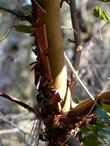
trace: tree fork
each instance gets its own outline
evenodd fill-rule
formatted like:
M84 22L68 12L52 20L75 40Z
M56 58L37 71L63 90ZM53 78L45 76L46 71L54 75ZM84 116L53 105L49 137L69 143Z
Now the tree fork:
M79 122L80 120L81 122L82 117L86 116L84 117L90 116L88 115L92 113L90 112L93 112L97 106L103 104L103 103L106 104L110 105L110 91L105 91L107 92L103 92L93 98L96 100L93 100L89 98L88 98L84 100L80 103L74 108L66 114L61 117L59 121L61 121L61 125L62 125L62 121L65 127L69 127L69 125L71 125L71 129L73 129L75 125L75 123Z

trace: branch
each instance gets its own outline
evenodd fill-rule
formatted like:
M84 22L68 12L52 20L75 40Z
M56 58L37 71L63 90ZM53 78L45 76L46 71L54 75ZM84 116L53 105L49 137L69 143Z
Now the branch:
M94 97L92 95L83 83L79 77L77 73L69 60L66 54L67 53L64 53L65 59L68 65L72 71L73 74L81 86L87 94L93 101L94 99Z
M75 53L73 64L76 71L79 69L80 58L82 49L82 44L80 30L78 18L77 13L76 4L75 0L70 0L70 7L71 17L73 29L77 32L75 33L74 31L75 43L75 50L74 55Z
M2 92L0 92L0 96L5 98L19 105L32 112L35 113L35 109L30 106L29 105L14 97L8 95Z
M88 113L92 107L93 105L96 101L94 101L90 99L87 99L85 100L78 105L74 110L75 110L80 113L77 115L82 116ZM109 101L110 97L110 91L106 91L106 92L101 93L93 98L100 102L104 102L102 101L104 100L108 101L107 100ZM106 103L107 105L107 102Z
M88 113L89 113L95 110L95 108L99 102L100 103L104 101L102 100L106 99L106 101L108 100L109 102L110 96L110 91L106 91L108 92L104 92L94 97L95 99L95 101L91 100L93 99L88 98L83 101L77 106L66 114L65 116L63 115L60 120L61 122L61 126L63 122L63 124L65 127L69 127L70 124L71 126L71 130L75 125L76 123L80 121L82 117L88 115ZM95 104L95 106L93 105ZM94 106L94 109L93 107Z

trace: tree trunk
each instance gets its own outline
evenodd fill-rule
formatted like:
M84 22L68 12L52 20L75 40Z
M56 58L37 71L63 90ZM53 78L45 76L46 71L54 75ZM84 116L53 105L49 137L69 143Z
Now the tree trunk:
M62 108L63 112L68 111L69 111L70 107L70 91L67 86L67 71L64 58L64 51L62 39L60 23L60 1L58 0L41 0L40 3L42 7L46 12L46 14L44 18L44 22L46 26L47 39L48 45L48 54L50 67L52 78L53 81L56 89L59 93L61 97L62 101Z

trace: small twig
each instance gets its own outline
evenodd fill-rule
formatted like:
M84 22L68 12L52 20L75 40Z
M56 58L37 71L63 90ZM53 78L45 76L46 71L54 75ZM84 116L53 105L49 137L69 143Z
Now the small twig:
M29 105L14 97L8 95L2 92L0 92L0 96L5 98L19 105L32 112L35 113L35 109L30 106Z
M76 33L77 33L73 28L67 27L62 25L61 28L62 29L70 30L75 32Z
M72 39L68 38L68 42L75 43L75 40L70 40Z
M88 119L88 117L91 113L96 105L97 105L97 100L98 102L99 98L95 98L95 99L94 103L86 116Z
M89 97L93 100L95 100L93 96L88 90L79 77L77 73L69 60L66 54L67 53L64 53L65 59L68 65L72 71L72 72L79 83L83 88L87 94L88 96L89 94Z

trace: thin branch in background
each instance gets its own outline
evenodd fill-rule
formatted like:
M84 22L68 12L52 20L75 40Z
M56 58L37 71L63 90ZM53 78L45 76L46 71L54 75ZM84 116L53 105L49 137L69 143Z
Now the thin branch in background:
M29 16L24 16L26 15L21 14L21 12L17 12L14 10L13 10L0 6L0 9L5 11L13 15L14 15L19 18L24 20L28 20L30 23L30 19Z
M34 120L33 127L32 125L31 131L26 141L26 145L28 145L29 141L31 138L32 137L33 137L37 124L36 125L36 120Z
M110 143L101 136L99 134L97 135L99 139L100 137L100 140L104 142L104 144L108 145L109 146L110 146Z
M0 146L4 146L3 141L2 143L2 138L0 136Z
M93 96L86 87L81 80L78 75L71 63L68 58L66 54L67 53L64 53L65 59L68 65L72 71L73 74L81 86L87 94L92 100L95 100Z
M26 113L21 113L17 114L19 113L15 114L17 113L13 114L9 114L5 115L7 114L3 115L5 118L5 119L10 120L17 122L23 120L28 120L26 119L30 120L34 120L35 118L34 114L32 113L28 113L27 115L27 111ZM0 123L2 121L2 117L0 115ZM33 124L32 122L31 124Z
M78 71L80 62L80 58L82 49L82 44L80 30L78 17L77 13L76 2L75 0L70 0L70 7L71 17L73 29L77 32L74 32L75 46L75 51L74 52L75 56L74 54L73 65L75 70Z
M0 42L1 42L7 38L7 37L10 33L12 29L10 29L12 28L8 29L6 34L2 37L0 38Z
M92 36L91 38L88 42L88 43L86 43L84 47L87 47L89 45L87 44L91 44L89 43L93 41L92 40L99 32L99 28ZM103 24L100 28L101 33L107 25L110 24L110 21L106 21L108 22L105 22L105 24ZM95 49L95 51L96 51L96 50Z
M19 127L18 125L11 121L6 119L4 115L1 113L0 112L1 119L2 121L16 128L10 129L6 130L8 129L2 130L0 130L0 135L13 134L17 132L20 132L25 135L30 136L30 133L24 131L23 128ZM33 139L31 140L35 140L35 137L34 136L30 137ZM25 142L25 137L24 140ZM37 123L36 122L36 124L37 124ZM26 126L27 126L27 125L26 124Z
M16 18L14 15L11 25L5 34L0 38L0 42L1 42L6 39L9 34L10 34L12 30L12 26L14 25Z
M2 92L0 92L0 96L9 100L19 105L32 112L35 113L35 109L33 108L29 105L14 97L8 95Z
M31 137L30 145L32 145L33 141L34 134L36 138L35 139L37 139L36 135L38 135L39 138L39 133L36 132L38 127L38 126L39 125L35 124ZM41 125L40 124L40 126L41 126ZM36 141L37 140L35 140L35 141Z
M2 121L16 128L21 132L24 134L28 135L30 134L26 132L20 128L18 127L20 126L18 126L13 122L6 119L5 116L4 117L2 113L0 113L1 118L2 116ZM0 131L1 131L1 130L0 129Z
M29 132L25 132L23 129L25 128L19 127L20 126L14 123L14 122L9 120L1 113L0 112L0 117L2 121L3 122L4 122L14 127L13 129L8 129L10 130L4 129L6 130L0 130L0 135L11 134L9 133L13 134L12 133L21 132L21 133L30 137L31 137L32 141L35 141L36 138L33 134L32 136ZM38 124L38 121L34 121L34 125L35 123L37 127ZM32 126L33 123L32 122L30 126ZM27 124L26 127L28 126ZM11 132L11 131L12 131L13 132ZM24 140L25 142L25 139Z
M0 135L12 134L20 131L19 130L18 128L12 128L14 129L10 129L0 130Z

